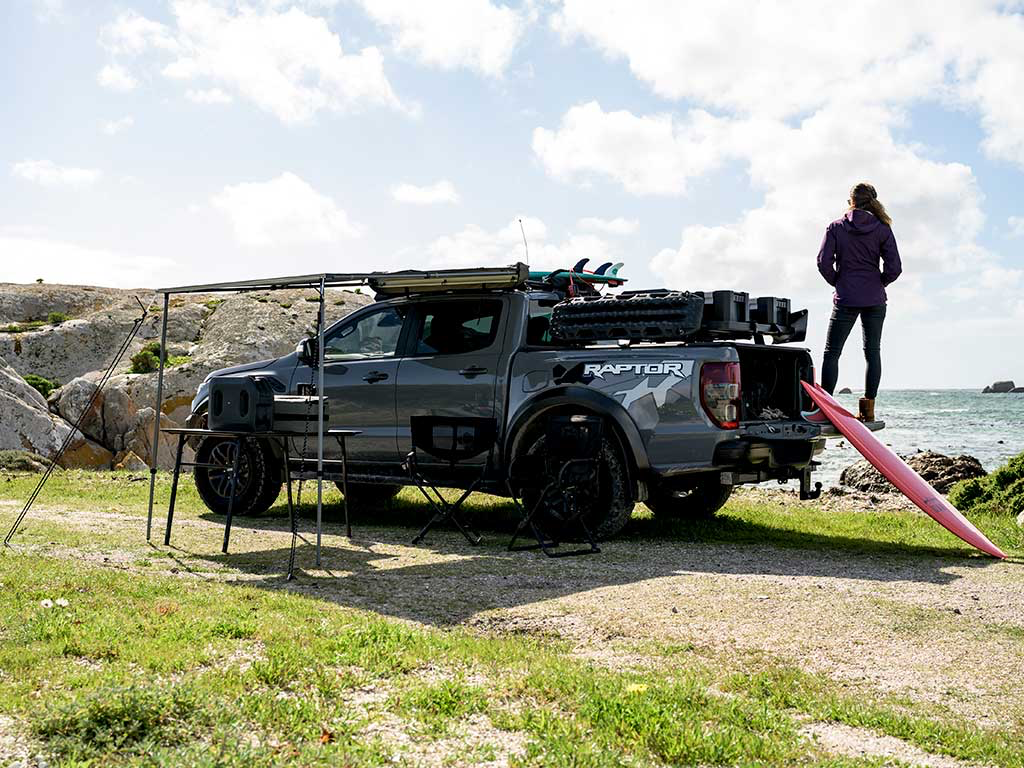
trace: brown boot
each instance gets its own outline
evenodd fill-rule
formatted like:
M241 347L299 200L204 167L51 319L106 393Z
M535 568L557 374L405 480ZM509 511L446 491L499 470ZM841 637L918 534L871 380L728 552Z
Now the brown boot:
M867 398L859 398L859 412L858 419L863 422L871 422L875 421L875 417L874 408L875 400Z

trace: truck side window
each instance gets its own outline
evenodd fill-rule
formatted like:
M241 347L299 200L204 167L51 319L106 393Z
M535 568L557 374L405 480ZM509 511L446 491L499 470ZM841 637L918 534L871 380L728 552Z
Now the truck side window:
M526 342L528 346L554 346L550 333L550 321L554 305L559 302L552 300L543 300L531 300L529 304L529 314L527 325Z
M421 305L420 313L421 321L415 349L415 355L442 355L465 354L485 349L493 344L498 330L502 302L491 300L455 300Z
M393 357L396 353L406 311L391 307L362 317L350 323L345 323L325 339L324 353L325 360L352 360Z

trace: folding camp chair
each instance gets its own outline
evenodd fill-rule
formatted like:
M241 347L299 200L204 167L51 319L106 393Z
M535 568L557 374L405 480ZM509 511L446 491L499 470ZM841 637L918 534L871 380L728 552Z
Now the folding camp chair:
M546 421L543 446L534 452L517 457L510 466L507 484L513 502L523 515L508 545L510 551L540 549L549 557L560 557L599 553L599 548L584 518L586 512L600 496L600 478L599 473L603 426L601 418L577 415L551 417ZM575 527L590 547L571 550L555 551L559 544L559 536L570 535ZM528 528L536 544L516 545L517 539Z
M417 545L435 524L446 521L452 523L472 545L480 544L481 537L460 518L459 513L462 504L479 486L490 472L498 426L493 418L414 416L410 420L412 447L405 460L404 466L410 477L433 508L433 515L412 541ZM464 464L486 453L486 459L478 475L454 503L448 502L433 482L424 474L419 458L420 452L447 463L448 476L453 475L460 464Z

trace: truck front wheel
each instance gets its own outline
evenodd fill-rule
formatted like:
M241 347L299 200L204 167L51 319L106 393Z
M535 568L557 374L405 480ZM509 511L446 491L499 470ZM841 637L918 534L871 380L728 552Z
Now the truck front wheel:
M710 519L730 498L733 486L721 485L718 473L710 473L676 484L661 484L653 488L645 504L657 517L680 519Z
M629 486L627 467L614 440L606 435L603 439L598 470L596 498L583 515L586 525L597 540L605 540L613 537L623 529L632 515L634 503ZM582 540L583 535L577 526L570 525L565 529L559 529L558 523L550 520L541 521L542 529L564 541ZM530 454L543 454L545 438L541 433L528 445L526 452ZM528 510L536 500L527 497L522 500Z
M239 475L234 499L233 514L246 515L258 515L270 508L279 495L282 484L280 473L275 466L275 458L269 447L259 440L246 439L241 442L241 453L239 457ZM195 467L194 478L197 490L207 508L217 514L226 515L230 493L230 469ZM210 437L201 442L196 453L196 463L201 464L213 464L230 468L234 457L234 440Z

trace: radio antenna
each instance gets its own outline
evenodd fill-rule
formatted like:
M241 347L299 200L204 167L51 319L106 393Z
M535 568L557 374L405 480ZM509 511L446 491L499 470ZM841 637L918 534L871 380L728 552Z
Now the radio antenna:
M525 231L521 216L518 220L520 227L524 244L526 265L529 265L529 255L527 237L526 239Z

